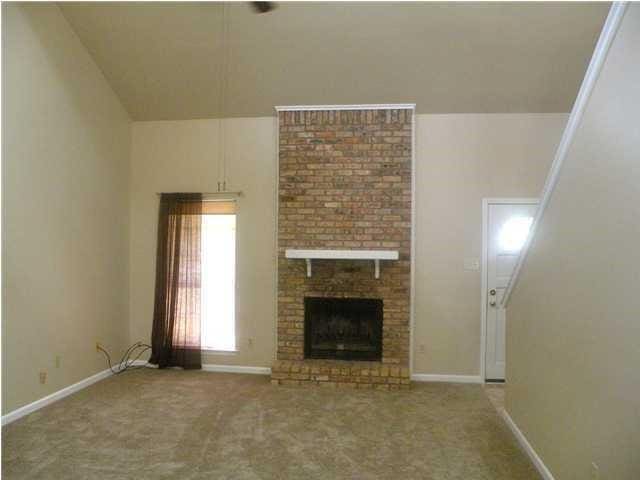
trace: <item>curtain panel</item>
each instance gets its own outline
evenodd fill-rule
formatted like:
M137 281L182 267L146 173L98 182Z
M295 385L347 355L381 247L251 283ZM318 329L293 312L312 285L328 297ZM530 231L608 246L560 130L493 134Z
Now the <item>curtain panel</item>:
M162 193L160 200L157 246L155 295L152 335L152 354L149 362L161 368L178 366L187 369L201 369L201 236L203 205L202 193Z

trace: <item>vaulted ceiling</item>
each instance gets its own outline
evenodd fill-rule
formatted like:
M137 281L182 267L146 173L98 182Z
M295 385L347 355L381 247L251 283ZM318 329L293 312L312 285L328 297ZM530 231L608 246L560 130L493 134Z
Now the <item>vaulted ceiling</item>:
M280 3L275 11L258 15L245 3L226 4L228 48L222 49L222 13L221 3L99 2L59 4L64 14L105 75L134 120L152 120L274 115L273 105L416 102L418 113L523 112L566 112L570 110L610 4L589 3ZM227 79L225 101L221 103L221 71ZM228 59L223 70L223 51Z

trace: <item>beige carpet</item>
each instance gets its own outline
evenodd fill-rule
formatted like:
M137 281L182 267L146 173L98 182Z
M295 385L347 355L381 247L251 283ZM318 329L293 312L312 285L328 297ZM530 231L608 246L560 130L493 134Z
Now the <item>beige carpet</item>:
M499 411L504 408L505 402L504 398L505 394L505 387L504 383L486 383L484 386L485 393L494 407Z
M4 479L347 479L530 480L538 477L478 385L416 384L410 392L382 392L270 386L268 377L144 369L112 377L3 428L2 471Z

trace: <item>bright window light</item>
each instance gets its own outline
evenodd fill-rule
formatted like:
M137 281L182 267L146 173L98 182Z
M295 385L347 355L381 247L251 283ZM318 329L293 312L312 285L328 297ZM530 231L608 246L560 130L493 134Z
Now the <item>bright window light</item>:
M236 215L231 214L202 215L201 262L201 346L202 350L232 351L236 349L235 323L235 249Z
M520 250L526 241L531 225L533 221L533 217L518 216L516 217L512 217L503 224L499 234L499 244L502 249L508 251L515 252Z

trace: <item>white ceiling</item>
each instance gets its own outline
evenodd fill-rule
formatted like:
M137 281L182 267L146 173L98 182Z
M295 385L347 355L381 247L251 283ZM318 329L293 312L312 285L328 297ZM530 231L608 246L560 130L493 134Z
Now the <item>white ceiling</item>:
M610 4L599 3L395 3L280 3L275 11L257 16L246 3L228 4L230 58L225 116L273 116L273 105L416 102L418 113L523 112L566 112L570 109ZM60 3L63 13L95 59L134 120L148 120L207 118L221 116L219 80L221 60L221 3Z

